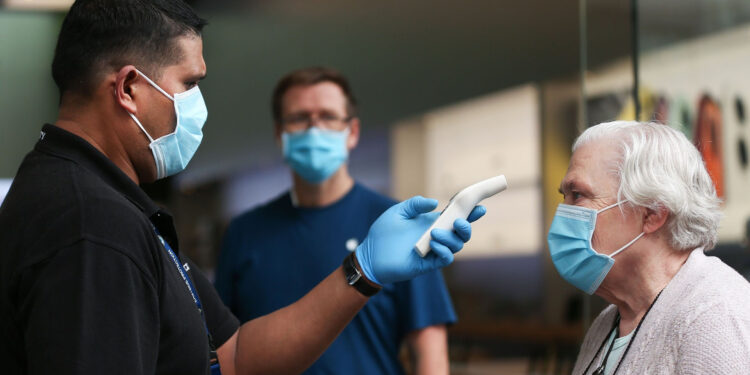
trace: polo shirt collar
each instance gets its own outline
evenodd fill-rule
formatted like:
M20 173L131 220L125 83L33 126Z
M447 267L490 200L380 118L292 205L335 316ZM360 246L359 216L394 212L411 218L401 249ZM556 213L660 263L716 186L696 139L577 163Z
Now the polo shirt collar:
M98 176L106 183L122 194L126 198L139 208L148 218L162 217L166 214L152 201L144 191L107 157L87 141L72 133L53 125L45 124L41 131L39 140L35 146L35 150L71 161L77 164Z

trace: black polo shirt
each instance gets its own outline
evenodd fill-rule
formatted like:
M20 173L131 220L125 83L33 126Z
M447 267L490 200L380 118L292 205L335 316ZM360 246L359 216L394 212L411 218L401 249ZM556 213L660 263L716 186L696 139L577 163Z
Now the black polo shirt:
M153 203L144 192L104 155L81 138L52 125L45 125L34 149L23 160L0 212L0 374L208 374L208 341L200 315L184 281L155 234L152 224L179 254L172 218ZM218 348L238 329L238 322L220 301L212 286L192 265L188 273L195 284L204 307L207 323Z

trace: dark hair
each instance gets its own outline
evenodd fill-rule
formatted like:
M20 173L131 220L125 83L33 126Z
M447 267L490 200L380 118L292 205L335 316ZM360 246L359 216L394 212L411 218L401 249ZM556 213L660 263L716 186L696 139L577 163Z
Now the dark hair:
M192 34L199 36L207 22L196 14L188 4L181 0L77 0L71 7L63 22L59 35L52 65L52 75L61 95L69 90L89 97L100 74L132 64L153 79L158 79L162 67L175 63L183 56L175 38Z
M356 100L350 88L349 82L346 77L336 70L324 67L309 67L296 70L289 73L280 79L273 92L272 99L272 112L275 123L280 123L282 114L282 104L283 97L288 90L295 86L309 86L324 82L332 82L341 88L347 100L347 114L350 116L356 116Z

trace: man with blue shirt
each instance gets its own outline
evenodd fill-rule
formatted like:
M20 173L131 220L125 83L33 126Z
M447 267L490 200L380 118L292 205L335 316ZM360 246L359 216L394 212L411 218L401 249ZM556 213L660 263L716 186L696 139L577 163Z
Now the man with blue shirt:
M341 263L341 259L357 248L375 219L395 202L360 185L349 174L346 162L350 151L357 146L360 129L354 98L347 80L339 72L325 68L315 67L293 71L279 81L273 95L272 105L276 139L282 149L285 161L292 168L293 187L277 198L234 219L226 233L217 271L216 286L222 299L242 322L270 313L299 299ZM411 280L384 285L383 290L373 297L306 374L403 374L398 356L401 343L407 343L412 352L416 374L448 374L448 366L446 325L457 319L440 272L434 271Z

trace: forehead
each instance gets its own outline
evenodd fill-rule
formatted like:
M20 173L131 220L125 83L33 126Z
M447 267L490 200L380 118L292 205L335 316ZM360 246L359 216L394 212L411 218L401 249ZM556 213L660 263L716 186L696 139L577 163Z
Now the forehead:
M618 145L615 141L607 139L591 141L580 146L573 154L566 174L561 184L562 191L568 191L572 188L578 188L585 187L600 195L616 194L618 184L617 167L620 157L620 153Z
M202 38L196 35L179 36L176 41L181 53L179 60L173 65L166 68L163 72L184 76L195 76L197 79L206 75L206 65L203 58L202 49L203 45Z
M284 93L282 104L282 111L287 112L312 111L325 110L339 112L343 113L346 109L346 98L341 88L333 82L321 82L313 85L301 85L293 86Z

